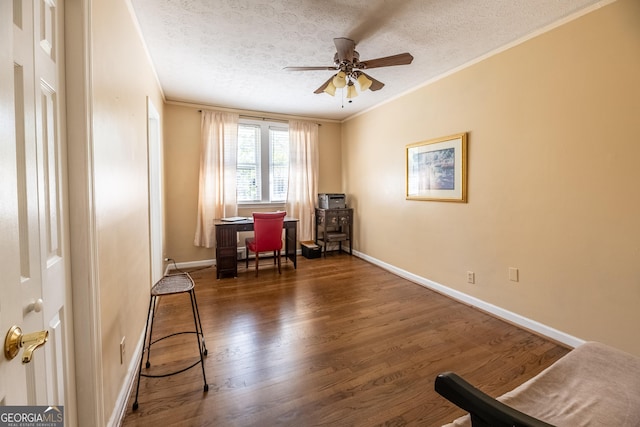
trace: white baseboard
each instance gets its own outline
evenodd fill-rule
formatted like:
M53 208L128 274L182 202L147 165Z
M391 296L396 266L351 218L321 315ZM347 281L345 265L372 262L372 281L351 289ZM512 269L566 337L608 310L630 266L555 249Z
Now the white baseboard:
M447 296L456 300L472 306L515 324L573 348L582 345L585 341L528 318L489 303L477 298L401 269L353 249L353 254L398 276ZM119 425L124 418L129 395L135 383L140 354L142 350L144 331L143 330L128 368L127 377L120 392L116 405L107 425L112 426ZM171 263L167 266L165 274L173 268L187 268L208 267L216 264L214 259L197 261L177 263Z
M140 361L141 354L143 349L144 327L136 345L125 376L124 382L117 399L111 416L107 423L107 426L113 427L122 425L126 412L126 404L127 406L129 396L135 384Z
M215 259L204 260L196 261L175 263L171 262L168 263L165 269L165 276L170 271L176 269L196 268L203 267L210 267L216 265Z
M354 250L354 255L408 280L464 303L475 307L517 325L564 344L573 348L582 345L585 341L536 321L512 312L456 290L381 261L377 259Z
M441 284L401 269L353 249L353 254L398 276L445 295L454 299L492 314L507 321L574 348L584 343L586 341L536 321L512 312ZM198 267L215 265L215 260L201 260L203 261L186 262L177 264L178 268ZM298 256L302 252L298 249ZM348 252L344 247L343 252Z
M172 261L168 263L165 269L165 274L172 270L177 269L195 268L204 267L211 267L216 265L216 259L206 259L208 260L203 260L187 262L183 262L175 263L175 266ZM301 254L301 249L297 249L296 253L299 257ZM244 256L244 247L239 247L238 250L242 249L242 252ZM256 256L254 255L250 255L249 258L252 259Z

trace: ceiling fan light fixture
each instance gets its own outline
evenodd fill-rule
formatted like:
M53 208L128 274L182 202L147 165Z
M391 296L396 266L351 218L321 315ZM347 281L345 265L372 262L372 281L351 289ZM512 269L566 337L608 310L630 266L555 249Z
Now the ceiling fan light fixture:
M326 87L323 91L328 94L332 96L334 96L335 95L336 87L331 80L329 82Z
M356 43L352 39L344 37L333 38L336 49L333 66L317 66L285 67L286 70L295 71L324 70L336 73L313 92L317 94L325 93L335 96L336 89L342 89L346 87L346 91L341 92L341 97L353 98L359 95L354 84L357 80L361 91L378 91L386 85L360 70L410 64L414 60L413 56L407 52L394 55L361 61L359 53L355 49Z
M346 73L342 71L339 71L334 77L332 81L333 85L337 88L343 88L347 85L346 78Z
M363 73L359 73L357 79L358 82L362 91L369 89L372 84L372 80L371 80Z
M354 82L349 81L349 83L347 87L347 91L346 98L349 99L356 97L358 94L354 84L352 83Z

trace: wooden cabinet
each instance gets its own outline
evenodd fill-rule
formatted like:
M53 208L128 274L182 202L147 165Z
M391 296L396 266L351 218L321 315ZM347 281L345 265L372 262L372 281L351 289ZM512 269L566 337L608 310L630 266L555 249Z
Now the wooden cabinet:
M315 227L315 243L320 245L326 257L327 246L333 243L337 243L339 250L342 250L342 242L349 242L349 253L352 254L353 226L353 208L320 209L316 208L315 211L316 222Z

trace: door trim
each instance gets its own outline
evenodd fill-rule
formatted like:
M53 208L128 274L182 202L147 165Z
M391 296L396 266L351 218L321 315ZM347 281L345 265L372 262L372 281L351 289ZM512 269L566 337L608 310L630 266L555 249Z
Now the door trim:
M150 257L151 272L150 270L151 283L155 283L163 277L163 263L164 250L163 246L164 236L164 226L163 167L162 128L158 111L149 97L147 97L147 142L148 164L149 217Z
M70 238L72 287L75 348L77 425L92 425L98 427L105 425L101 335L100 307L94 190L94 163L93 158L91 54L91 0L67 0L65 7L65 22L66 80L75 83L66 87L69 201Z

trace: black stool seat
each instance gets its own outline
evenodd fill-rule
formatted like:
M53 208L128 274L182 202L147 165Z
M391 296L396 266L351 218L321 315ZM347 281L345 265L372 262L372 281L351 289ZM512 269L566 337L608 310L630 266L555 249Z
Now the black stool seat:
M138 398L140 383L140 377L151 377L156 378L165 377L181 373L199 364L201 364L204 384L204 391L208 392L208 386L205 373L203 356L206 356L208 352L205 343L196 299L193 278L187 273L181 273L163 276L151 289L148 315L145 330L142 354L141 352L138 374L138 379L135 400L133 406L133 410L138 409ZM197 342L199 354L199 360L186 367L172 372L159 375L154 375L146 373L142 373L142 364L145 351L147 355L146 367L147 369L151 366L150 361L151 346L160 341L181 334L195 334L197 338ZM180 331L152 340L153 325L158 303L157 299L162 296L174 295L188 293L190 297L195 329L186 331Z

